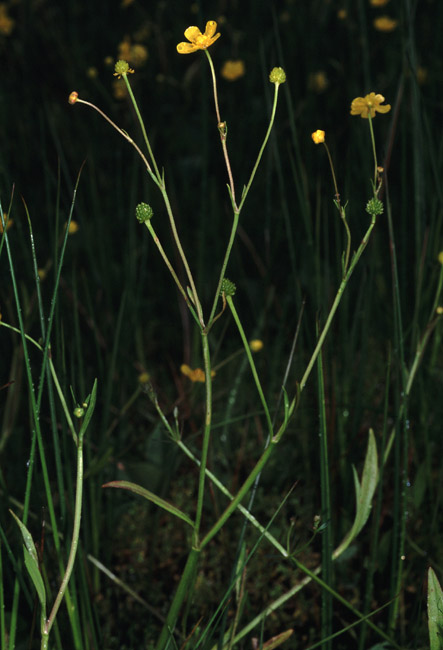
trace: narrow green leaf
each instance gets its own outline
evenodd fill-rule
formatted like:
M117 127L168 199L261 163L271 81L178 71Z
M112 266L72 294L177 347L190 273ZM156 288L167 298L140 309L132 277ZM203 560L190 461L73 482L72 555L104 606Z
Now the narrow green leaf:
M430 643L430 650L442 650L443 646L443 592L440 584L431 566L428 571L428 591L427 598L428 624Z
M82 424L79 434L79 438L82 439L86 431L93 414L95 408L97 392L97 379L95 379L94 382L91 394L88 401L88 405Z
M353 467L354 480L356 497L356 512L354 522L351 529L334 553L334 558L340 556L349 545L357 536L364 526L369 516L371 508L372 500L378 480L378 458L374 432L370 428L368 444L362 476L361 485L356 471Z
M30 533L26 527L11 509L10 511L11 515L13 516L20 529L24 543L23 548L25 565L37 592L38 598L42 607L43 615L46 616L46 595L43 580L39 568L37 552L34 542Z
M107 487L125 489L130 491L150 501L165 510L184 521L191 526L193 526L192 520L183 512L171 504L144 488L134 483L121 480L123 481L112 481L101 486L105 488Z

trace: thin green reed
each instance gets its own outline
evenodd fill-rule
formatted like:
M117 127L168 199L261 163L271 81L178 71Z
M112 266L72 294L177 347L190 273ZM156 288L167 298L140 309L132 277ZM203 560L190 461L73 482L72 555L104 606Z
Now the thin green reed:
M241 321L241 315L234 298L236 286L225 277L237 231L241 212L257 172L275 120L280 86L287 80L283 68L274 68L269 77L274 86L274 96L268 126L248 180L239 197L235 185L228 147L228 129L220 110L214 64L207 49L219 38L215 21L209 21L203 35L197 27L189 27L185 33L188 43L180 43L176 48L181 55L203 50L207 58L213 88L215 121L226 167L228 192L232 210L232 221L225 252L220 263L211 306L207 318L196 287L193 272L186 253L182 246L168 192L165 172L157 162L135 97L129 82L129 75L133 73L126 61L117 61L114 74L123 78L138 120L147 152L146 156L132 138L93 104L79 98L76 92L70 93L70 104L84 104L94 109L137 150L149 176L160 191L175 244L185 271L186 285L181 284L178 272L168 256L152 224L153 210L147 203L137 204L136 213L137 220L145 225L198 328L204 367L202 373L205 384L205 406L200 458L196 457L181 441L177 419L172 425L162 411L152 386L148 388L148 393L170 437L198 465L197 494L193 519L139 486L114 480L108 487L123 487L143 496L192 526L192 533L187 562L170 605L165 624L156 643L156 650L164 650L175 644L173 635L184 603L192 593L201 553L220 531L232 514L238 510L288 559L290 555L243 506L242 502L260 475L287 429L315 364L319 367L319 402L324 402L323 374L320 355L326 338L348 282L367 245L383 206L378 196L382 183L382 173L377 164L372 120L376 112L385 113L391 108L383 104L384 98L374 93L353 100L351 113L368 119L374 158L374 173L372 196L365 207L371 221L356 251L352 252L350 231L346 219L345 206L341 206L331 157L328 151L335 189L335 203L345 228L346 244L342 260L342 278L335 297L305 370L292 398L282 388L282 404L273 416L249 348L248 339ZM223 316L227 307L232 315L241 339L267 425L269 439L254 466L236 493L232 495L208 469L207 464L213 426L212 359L209 339L214 323ZM347 536L334 552L327 534L324 555L328 581L317 578L320 568L312 572L294 557L293 564L307 574L307 579L298 589L314 579L327 593L324 635L330 636L331 596L345 603L361 621L366 619L330 587L331 561L341 555L366 523L378 475L375 439L371 433L362 484L354 473L357 501L356 519ZM203 532L203 506L208 478L229 498L225 511ZM323 404L321 461L323 516L328 517L330 496L327 474L328 468L325 415ZM251 629L247 627L234 636L227 632L230 643L234 643ZM271 608L267 610L253 625L262 625ZM367 623L383 637L388 638L373 623ZM317 135L324 144L324 132L319 130Z
M68 586L74 565L79 538L81 515L83 480L83 437L90 420L95 403L96 385L94 388L88 409L78 434L73 427L68 408L53 365L50 344L50 336L56 309L59 283L79 179L79 175L76 185L56 270L56 279L50 305L47 328L40 290L38 268L31 221L25 205L29 227L34 274L43 345L39 345L25 333L25 327L15 274L13 256L6 232L5 239L19 325L18 329L2 322L2 325L21 335L27 378L33 428L31 439L31 449L27 475L22 522L12 513L21 531L24 542L25 564L36 589L41 606L40 626L42 650L48 648L49 634L55 622L61 602L65 597L68 610L75 647L79 649L84 647L78 613L78 607L74 605ZM52 426L54 449L59 490L63 495L63 486L60 451L56 418L53 383L56 389L69 424L73 439L77 447L77 473L73 528L68 561L65 567L50 483L42 431L40 425L40 408L45 384L48 389L49 404ZM51 527L61 579L61 583L48 619L46 616L46 593L48 589L48 582L44 585L38 566L38 559L34 543L26 527L29 510L36 447L38 448L44 483ZM20 591L18 578L16 578L14 589L9 637L9 649L14 647L17 628L17 616ZM42 366L37 386L37 394L34 388L28 341L38 348L42 353ZM0 206L2 225L4 225L3 213Z

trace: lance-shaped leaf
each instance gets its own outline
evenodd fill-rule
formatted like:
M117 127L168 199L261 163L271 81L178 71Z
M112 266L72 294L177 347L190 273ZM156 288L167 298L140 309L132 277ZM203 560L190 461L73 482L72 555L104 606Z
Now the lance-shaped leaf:
M440 584L432 568L429 568L428 573L428 589L427 600L428 624L430 643L430 650L440 650L443 646L442 636L443 634L443 592Z
M150 501L165 510L184 521L191 526L193 526L193 522L186 514L165 500L146 489L134 483L122 480L123 481L112 481L101 486L105 488L107 487L125 489L130 491Z
M37 552L34 542L30 533L26 527L14 513L10 510L11 515L13 516L20 529L23 538L24 544L23 548L25 565L37 592L38 598L42 607L43 616L46 617L46 595L43 580L39 568Z
M361 485L356 470L353 466L354 479L356 498L356 512L354 521L351 529L340 545L334 552L334 558L340 556L349 545L357 536L364 526L369 516L373 497L378 480L378 459L375 438L372 428L369 432L368 446L363 471Z

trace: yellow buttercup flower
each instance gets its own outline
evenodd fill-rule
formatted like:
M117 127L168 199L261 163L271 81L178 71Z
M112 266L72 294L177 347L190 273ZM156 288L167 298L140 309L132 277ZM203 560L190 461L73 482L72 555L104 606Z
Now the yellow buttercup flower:
M441 265L443 265L443 251L440 251L438 255L438 260Z
M190 43L182 42L177 45L177 51L181 54L185 54L192 53L198 50L204 50L211 46L220 36L220 33L216 33L217 24L216 21L208 21L206 24L205 32L202 34L199 28L195 26L191 26L186 29L184 34Z
M351 104L351 115L359 115L363 118L368 118L369 114L371 118L375 117L376 112L387 113L392 107L388 104L383 106L381 105L385 100L383 95L372 92L364 97L358 97L353 100Z
M249 346L252 352L257 352L261 350L264 346L263 341L259 339L254 339L249 342Z
M205 371L200 368L192 369L188 364L182 364L180 368L181 372L190 379L193 383L197 382L204 383L205 381ZM211 371L211 377L215 377L215 371Z
M73 235L74 234L79 230L79 226L78 224L75 220L71 220L69 223L68 232L69 235ZM65 228L66 226L68 224L65 224Z
M321 130L317 130L311 134L312 139L316 145L317 144L324 143L325 141L325 131Z
M225 79L229 81L233 81L241 77L245 74L245 63L241 60L227 60L223 65L221 71L221 76Z
M398 21L390 18L389 16L381 16L373 20L373 25L376 30L379 31L388 33L393 31L397 27Z

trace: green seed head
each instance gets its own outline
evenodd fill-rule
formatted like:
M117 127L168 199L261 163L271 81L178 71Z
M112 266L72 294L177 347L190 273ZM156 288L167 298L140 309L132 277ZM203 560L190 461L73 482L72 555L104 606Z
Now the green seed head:
M122 75L126 74L131 71L129 65L126 61L122 60L118 60L115 65L115 75L121 76Z
M377 216L382 214L384 209L382 201L375 197L372 197L368 202L366 207L366 211L372 216Z
M269 76L271 83L277 84L281 84L285 82L286 80L286 75L284 71L281 67L274 67Z
M143 223L151 219L153 215L153 211L152 209L148 204L144 203L139 203L136 207L136 216L137 220L141 223Z
M222 282L221 289L221 294L224 294L223 293L227 296L234 296L236 289L236 287L234 283L226 278L224 278Z

